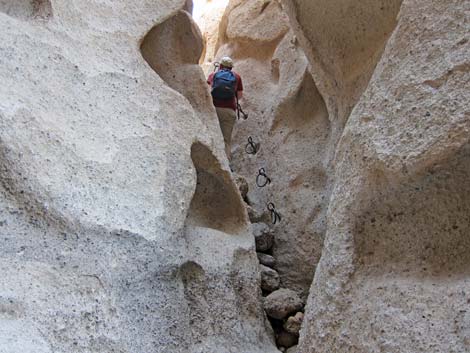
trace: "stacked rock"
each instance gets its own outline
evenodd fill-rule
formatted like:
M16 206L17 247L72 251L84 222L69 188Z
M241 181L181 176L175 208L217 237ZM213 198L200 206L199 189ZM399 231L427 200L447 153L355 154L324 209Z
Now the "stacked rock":
M296 347L298 340L300 328L303 320L303 312L304 304L300 297L292 290L280 288L280 277L278 273L275 269L276 265L276 261L272 254L272 250L275 241L273 233L267 224L263 223L254 223L252 227L256 245L257 255L260 263L261 287L264 297L264 308L274 330L278 347L284 352L295 353Z
M246 204L250 220L252 222L252 229L255 240L261 278L261 287L264 298L264 308L273 328L276 338L276 342L281 352L296 353L299 334L303 318L304 303L295 291L280 288L280 277L276 269L276 261L272 254L273 247L275 242L274 234L267 224L270 218L269 214L265 213L258 213L255 209L250 206L248 195L248 185L245 179L240 176L236 176L235 181Z

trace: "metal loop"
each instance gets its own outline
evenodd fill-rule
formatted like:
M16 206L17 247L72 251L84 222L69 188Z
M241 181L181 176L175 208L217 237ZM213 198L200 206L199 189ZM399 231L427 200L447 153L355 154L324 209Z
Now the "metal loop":
M219 62L215 62L213 63L214 67L214 71L215 73L220 66L220 63Z
M257 144L254 143L252 137L248 137L248 143L245 147L245 150L247 154L249 154L253 155L257 154L258 150L258 148Z
M266 186L269 184L271 184L271 180L266 174L266 172L264 168L259 169L259 173L256 179L256 182L257 186L261 188ZM261 181L264 179L264 182Z
M274 225L279 222L281 222L282 218L280 214L276 211L276 207L275 207L274 203L270 202L267 207L270 212L271 212L271 216L272 224L274 224Z
M238 102L238 96L237 99L237 117L238 121L240 118L240 114L242 115L243 119L243 120L247 120L248 118L248 114L244 112L241 106Z

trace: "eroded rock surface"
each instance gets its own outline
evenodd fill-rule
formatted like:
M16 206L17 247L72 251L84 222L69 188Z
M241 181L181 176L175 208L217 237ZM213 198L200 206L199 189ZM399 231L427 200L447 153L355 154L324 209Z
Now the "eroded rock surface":
M235 70L242 75L245 87L243 107L249 114L249 120L237 122L234 134L233 159L234 169L248 180L251 219L259 220L269 202L273 202L284 220L273 227L275 242L272 253L276 260L283 287L293 289L306 298L316 265L320 257L325 229L325 218L328 201L328 168L334 150L331 146L330 123L326 106L318 91L308 68L308 62L296 38L290 29L288 19L279 1L266 1L258 0L242 1L232 0L229 5L221 23L217 56L230 55L235 59ZM256 184L256 175L262 166L273 182L261 189ZM249 136L260 149L255 155L245 153Z
M0 181L0 265L3 274L0 283L0 351L9 353L18 352L185 352L276 352L272 339L266 331L260 297L258 262L243 202L231 177L223 150L223 143L202 72L197 65L202 46L200 33L184 10L187 1L51 1L1 0L0 5Z
M467 352L470 320L467 314L469 226L468 157L470 134L470 116L468 108L469 63L468 20L469 1L364 1L282 0L282 6L276 1L237 1L233 0L222 21L218 56L230 55L235 59L236 69L245 79L244 107L250 114L250 119L237 125L233 147L235 169L249 181L250 217L256 221L268 202L273 201L283 215L283 222L273 227L275 242L272 252L281 277L281 284L304 296L314 275L298 351L303 353L318 352ZM261 166L273 181L269 186L259 189L254 182ZM249 136L261 147L255 155L246 154L245 147Z
M469 194L468 190L470 122L468 106L469 65L468 20L470 5L469 1L403 1L397 18L400 2L312 1L285 1L310 61L320 90L326 98L328 108L338 105L339 121L348 121L336 157L335 185L329 207L327 236L321 260L316 272L306 311L299 347L301 353L342 351L355 352L464 352L468 351L470 320L467 314L469 285ZM338 94L358 102L351 115L344 98L332 96L329 81L333 77L338 82ZM362 75L357 88L350 86L358 72ZM383 18L385 26L376 26L373 19ZM366 54L373 61L359 60ZM385 44L385 49L379 56L377 50ZM358 31L342 31L357 26ZM344 20L345 26L337 25ZM387 45L388 34L392 33Z
M264 307L268 315L269 316L274 319L281 320L287 318L289 314L294 313L303 308L303 302L294 291L287 289L279 289L267 296L264 300Z

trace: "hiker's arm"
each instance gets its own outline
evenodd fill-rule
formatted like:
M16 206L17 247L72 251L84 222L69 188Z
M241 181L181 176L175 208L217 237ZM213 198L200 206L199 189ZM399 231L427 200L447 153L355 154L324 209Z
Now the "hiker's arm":
M243 91L238 91L237 94L238 100L241 100L243 97Z

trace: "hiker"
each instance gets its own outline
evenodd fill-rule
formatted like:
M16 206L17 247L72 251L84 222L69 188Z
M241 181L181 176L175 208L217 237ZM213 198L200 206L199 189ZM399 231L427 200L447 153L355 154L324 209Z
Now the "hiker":
M237 116L236 113L238 102L243 96L243 86L241 76L232 71L233 65L233 60L229 57L223 57L220 62L218 71L209 75L207 82L211 87L211 92L213 99L213 103L216 109L225 144L225 149L228 160L231 161L231 145L232 133Z

